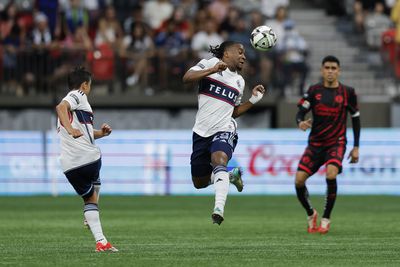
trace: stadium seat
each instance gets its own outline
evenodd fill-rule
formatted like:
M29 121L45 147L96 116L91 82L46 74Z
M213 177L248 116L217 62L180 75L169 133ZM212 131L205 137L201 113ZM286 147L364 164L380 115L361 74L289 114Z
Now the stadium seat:
M110 46L106 44L104 44L97 47L92 51L88 52L87 59L88 63L93 76L94 83L107 83L110 92L114 91L113 90L114 71L115 61L115 57L114 52Z

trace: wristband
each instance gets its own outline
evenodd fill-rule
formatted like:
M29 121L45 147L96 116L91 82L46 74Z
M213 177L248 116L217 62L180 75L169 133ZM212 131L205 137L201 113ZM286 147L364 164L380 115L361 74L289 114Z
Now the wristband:
M255 104L261 100L263 96L264 95L259 92L257 92L257 95L253 95L249 98L249 102L253 104Z

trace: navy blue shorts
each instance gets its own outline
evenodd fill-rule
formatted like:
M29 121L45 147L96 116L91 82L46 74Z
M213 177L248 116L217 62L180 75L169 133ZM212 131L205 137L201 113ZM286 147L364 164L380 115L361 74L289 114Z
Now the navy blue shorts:
M101 158L94 162L78 168L68 171L64 173L68 180L75 190L77 194L83 197L89 197L93 195L94 189L94 185L100 185L99 173L102 165Z
M191 159L191 172L193 177L203 177L211 174L212 170L211 161L211 154L217 151L222 151L228 156L228 160L230 160L238 141L238 136L236 133L226 132L219 132L211 136L207 137L202 137L197 134L193 131L193 141Z

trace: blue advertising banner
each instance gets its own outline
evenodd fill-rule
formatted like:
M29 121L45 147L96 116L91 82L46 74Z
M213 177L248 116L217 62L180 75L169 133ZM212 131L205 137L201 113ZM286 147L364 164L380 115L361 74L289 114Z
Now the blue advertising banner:
M111 136L95 141L101 149L103 165L101 171L102 193L111 194L141 194L152 195L213 194L213 186L199 191L192 186L190 170L191 131L114 131ZM63 174L59 165L59 140L56 132L13 132L1 131L0 136L0 195L50 194L54 195L75 193ZM229 163L229 167L239 166L243 168L245 187L241 194L295 194L293 183L298 161L306 146L308 133L293 129L274 130L264 129L262 130L239 130L239 142L232 159ZM347 156L352 147L352 132L350 128L348 132L349 141L343 166L345 171L338 177L339 194L383 194L400 195L400 129L362 129L359 164L348 164ZM314 194L325 194L325 167L308 180L309 191ZM230 193L237 194L236 190L232 187Z

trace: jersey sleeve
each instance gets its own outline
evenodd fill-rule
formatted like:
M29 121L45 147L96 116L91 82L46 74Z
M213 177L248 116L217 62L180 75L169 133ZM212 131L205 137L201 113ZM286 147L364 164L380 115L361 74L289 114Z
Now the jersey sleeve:
M62 99L66 101L70 104L71 110L76 110L82 104L84 100L84 95L77 91L70 91L67 96Z
M350 113L352 117L356 117L360 116L360 112L359 112L357 96L355 91L354 88L349 88L348 93L348 103L347 108Z
M199 61L196 65L190 68L190 70L198 71L201 70L207 69L212 67L216 65L220 60L218 58L214 57L210 59L203 59Z
M309 89L307 91L298 102L297 106L301 109L306 110L304 111L309 111L311 109L312 99L312 92L309 87Z

